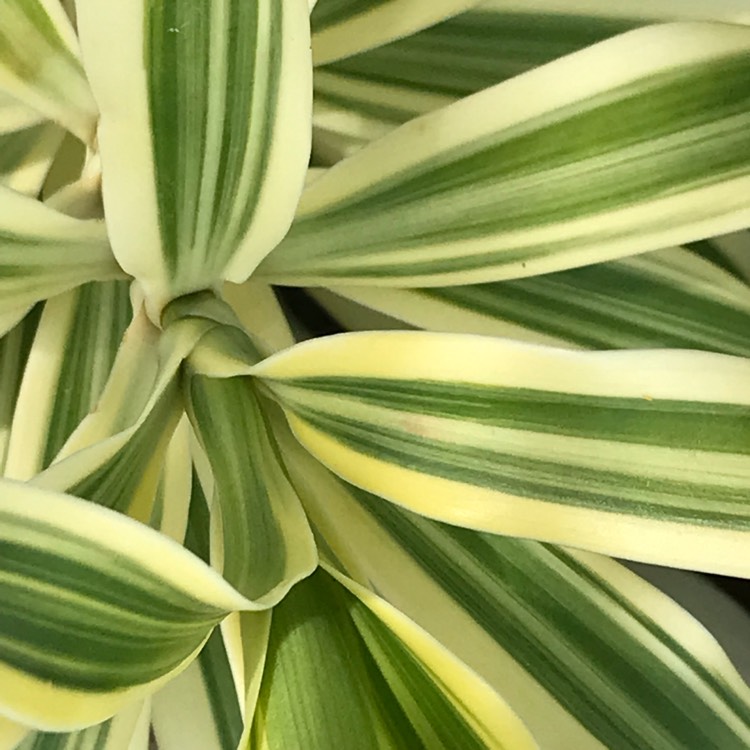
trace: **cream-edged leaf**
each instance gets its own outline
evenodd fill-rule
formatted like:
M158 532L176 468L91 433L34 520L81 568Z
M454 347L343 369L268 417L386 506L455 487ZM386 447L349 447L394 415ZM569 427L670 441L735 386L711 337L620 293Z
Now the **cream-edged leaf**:
M435 748L532 748L537 747L519 721L492 690L421 631L382 602L372 602L368 593L357 589L389 624L385 624L338 582L320 570L296 587L272 612L269 648L257 707L247 747L275 748L304 746L313 750L342 746L356 750L425 750ZM475 715L487 719L489 726L478 729L460 699L471 699ZM463 688L464 694L454 702L450 688Z
M310 15L313 32L313 58L316 64L320 64L352 55L367 49L378 46L400 37L406 36L477 4L478 0L318 0Z
M260 353L266 356L281 349L287 348L296 342L285 314L273 290L270 286L251 278L243 284L225 284L222 289L222 297L229 304Z
M162 334L152 325L141 307L125 333L96 407L81 421L56 454L50 466L28 480L36 486L60 492L67 492L127 514L147 524L151 520L163 471L164 459L174 432L183 413L179 381L180 366L202 332L200 326L180 327Z
M654 348L692 348L744 356L750 355L750 296L746 285L722 267L685 248L674 248L551 274L485 284L414 289L389 289L361 287L332 287L339 297L318 297L330 312L351 330L383 327L380 319L369 321L364 312L357 314L341 308L342 297L390 318L388 327L394 327L393 318L402 321L401 327L415 327L435 331L499 336L554 346L599 349ZM709 251L718 251L720 239L699 243Z
M68 129L84 142L91 143L94 137L97 112L79 57L75 34L60 3L55 0L5 0L0 7L0 90Z
M122 275L110 249L105 226L101 220L72 218L40 202L0 185L0 315L19 309L90 281L115 279Z
M95 407L109 375L122 336L132 317L126 282L114 281L88 284L48 300L44 305L15 403L15 407L6 474L10 478L26 480L48 467L80 422Z
M411 287L478 283L550 272L625 256L740 229L750 223L749 191L750 27L719 24L677 23L636 30L584 49L412 121L334 166L305 189L292 231L258 269L270 282L297 285L349 284Z
M242 719L226 653L218 628L212 634L197 659L182 673L156 693L152 700L152 721L155 737L160 750L182 750L193 747L203 750L236 750L242 731Z
M296 582L309 575L317 565L317 554L311 532L298 498L282 467L275 442L269 431L262 404L250 378L211 378L197 375L188 376L185 388L190 418L212 465L216 492L212 504L220 521L219 532L223 540L221 560L212 552L212 562L239 591L262 607L275 605Z
M550 750L628 748L707 747L741 748L746 744L750 727L750 692L711 636L688 614L662 594L613 561L531 541L504 538L443 525L418 516L342 483L286 438L280 435L290 470L325 554L338 568L379 594L430 632L499 691L530 729L542 747Z
M7 717L46 731L69 731L104 720L134 700L149 693L189 663L216 624L230 611L244 608L249 603L200 560L164 536L135 521L84 500L5 479L0 481L1 547L0 585L4 610L0 624L0 712Z
M695 2L683 0L629 0L606 4L597 0L531 0L488 0L425 30L382 46L317 68L315 75L314 139L316 156L332 163L408 120L595 43L640 26L680 20L725 21L739 23L750 21L745 0L699 0Z
M116 0L103 5L96 0L77 2L79 28L86 67L101 113L98 135L104 173L104 203L113 249L121 265L143 285L154 319L164 304L178 295L213 286L222 279L242 283L283 236L292 220L308 163L310 144L311 77L308 8L305 0L264 0L249 3L242 0L182 0L165 5L139 0Z
M352 619L398 701L426 748L440 747L515 748L537 748L536 744L524 725L496 692L450 652L401 612L366 588L329 567L329 571L358 601L351 604Z
M299 439L318 458L350 482L422 514L457 525L574 546L636 560L734 575L750 575L746 551L750 518L745 500L750 482L750 457L747 438L750 427L750 360L717 354L676 350L580 352L542 347L489 337L411 331L347 334L300 344L257 365L254 370L283 406Z
M26 316L13 328L0 339L0 476L4 476L12 421L16 406L16 401L38 322L40 310L36 309Z

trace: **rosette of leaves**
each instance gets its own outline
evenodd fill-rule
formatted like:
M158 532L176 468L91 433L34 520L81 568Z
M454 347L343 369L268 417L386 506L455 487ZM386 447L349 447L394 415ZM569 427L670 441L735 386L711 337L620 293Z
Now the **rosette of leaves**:
M547 748L746 748L750 743L750 692L712 636L677 604L625 568L616 558L742 577L750 575L750 307L747 227L750 223L750 28L740 0L603 4L569 1L346 0L3 0L0 17L0 747L184 750ZM300 342L318 305L325 307L345 333ZM308 289L291 322L278 297L281 286Z

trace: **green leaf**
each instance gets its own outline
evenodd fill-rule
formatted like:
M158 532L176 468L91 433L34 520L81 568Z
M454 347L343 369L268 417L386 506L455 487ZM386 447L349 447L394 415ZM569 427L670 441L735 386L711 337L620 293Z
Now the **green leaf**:
M64 135L64 131L51 123L42 123L18 130L0 134L0 184L19 192L34 197L39 194Z
M0 542L3 565L0 581L3 609L0 619L0 712L14 720L48 731L69 731L102 721L136 699L147 695L189 663L212 629L228 612L248 606L246 601L219 576L181 546L145 526L119 514L80 499L7 480L0 480Z
M211 463L215 484L215 507L221 517L217 532L222 540L222 554L217 558L215 548L212 552L212 561L230 583L261 607L275 605L296 582L310 574L317 565L317 553L308 524L296 493L286 477L260 401L250 378L211 378L195 375L187 379L186 393L191 420Z
M410 34L460 12L473 5L477 4L478 0L318 0L310 17L313 31L313 54L315 62L319 64L342 58Z
M616 556L697 570L750 576L746 552L750 522L746 498L750 482L750 360L711 353L676 351L577 352L541 347L488 337L406 331L346 334L300 344L257 365L254 370L281 403L299 440L323 463L350 482L422 514L461 526L571 545Z
M423 627L504 695L543 748L622 748L626 750L685 747L743 749L750 734L750 692L709 633L675 603L614 561L549 545L464 530L427 520L341 482L282 436L287 463L328 560L390 602Z
M77 2L79 26L88 74L102 115L98 131L103 169L106 173L104 201L113 250L123 268L142 283L155 315L172 297L213 286L221 279L243 282L285 233L293 217L309 159L311 87L308 8L306 0L262 0L250 3L240 0L180 0L166 5L140 0L115 0L104 5L96 0Z
M11 478L26 480L49 466L64 444L86 415L95 407L110 373L121 338L132 316L127 283L114 281L86 285L53 298L45 303L15 403L14 421L12 426L6 475Z
M580 16L603 19L638 19L644 23L673 20L716 20L734 23L750 23L750 15L744 0L675 0L660 0L655 3L648 0L622 0L615 4L603 4L595 0L483 0L481 10L488 12L510 12L557 16L563 15Z
M746 285L719 266L686 249L674 248L551 274L485 284L417 289L389 289L361 287L332 287L332 292L411 326L435 331L498 336L563 347L603 349L628 348L693 348L744 356L750 355L750 296ZM717 243L707 240L703 245L711 250ZM356 326L362 316L347 319Z
M39 318L40 309L35 309L7 334L0 338L0 476L4 476L11 425L16 407L16 400Z
M364 605L344 587L321 571L294 587L288 596L273 610L268 656L248 747L281 748L304 746L313 750L347 746L350 750L452 748L536 748L523 726L498 696L410 621L351 582L346 584L368 603ZM451 689L461 686L462 696L452 695ZM472 701L470 708L461 704L461 699ZM483 726L478 717L489 721Z
M101 220L73 218L33 199L0 185L0 314L28 308L34 303L94 280L100 281L118 278L121 274L109 247L106 228Z
M408 120L581 49L637 27L664 21L690 20L750 22L745 0L702 0L698 2L631 0L607 4L594 0L488 0L478 6L423 31L318 68L315 73L315 154L333 162Z
M182 750L193 747L203 750L236 750L243 729L242 718L224 645L219 631L215 629L197 659L181 674L161 689L153 698L152 720L155 736L160 750Z
M187 416L183 414L165 451L160 479L153 502L149 524L180 544L184 542L187 531L193 487L193 468L190 443L191 431Z
M75 34L61 5L54 0L4 0L0 8L0 90L68 129L87 144L93 142L96 123L97 111L79 59Z
M149 728L150 706L149 701L134 703L126 707L111 719L88 728L70 733L55 733L37 732L30 735L18 746L17 750L99 750L149 750Z
M298 285L438 286L486 282L571 268L732 231L750 224L748 193L750 165L750 27L686 22L640 29L593 46L412 121L331 168L306 188L291 233L258 269L270 282Z
M71 494L128 514L146 524L151 519L167 450L182 413L179 374L181 364L194 345L201 331L182 328L160 334L140 308L125 334L96 407L78 425L62 446L49 467L28 480L36 486ZM21 436L19 453L24 456L29 449Z

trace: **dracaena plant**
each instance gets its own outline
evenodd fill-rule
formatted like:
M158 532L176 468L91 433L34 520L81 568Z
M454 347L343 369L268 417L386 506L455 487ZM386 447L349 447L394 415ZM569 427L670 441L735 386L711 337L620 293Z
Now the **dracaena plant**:
M633 2L406 0L2 0L0 7L0 739L0 748L215 750L361 750L673 748L736 750L750 746L750 692L712 636L677 604L620 564L617 558L742 577L750 575L750 262L750 32L743 0ZM343 333L305 340L322 306ZM307 288L300 301L281 288Z

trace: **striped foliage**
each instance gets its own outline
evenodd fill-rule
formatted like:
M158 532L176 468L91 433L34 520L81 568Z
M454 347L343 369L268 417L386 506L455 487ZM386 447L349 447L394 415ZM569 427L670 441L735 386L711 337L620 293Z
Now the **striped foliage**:
M353 750L450 748L533 748L537 747L521 723L493 691L408 619L354 583L346 581L345 587L321 571L297 586L273 611L269 647L258 703L247 747L283 748L297 745L302 736L310 750L344 746Z
M229 611L246 606L243 598L198 559L163 536L123 516L71 496L49 492L4 479L0 484L2 571L0 578L3 606L0 628L0 704L3 714L47 730L71 730L104 720L185 665L215 626Z
M215 495L212 502L218 505L218 532L222 537L221 556L212 555L212 562L222 571L225 578L248 598L258 602L259 608L275 604L283 598L293 584L310 574L317 565L317 555L311 533L296 493L286 477L278 456L278 448L268 430L267 421L250 378L211 378L195 375L189 379L186 389L190 418L211 463L215 482Z
M737 750L750 745L750 693L714 640L681 609L614 561L595 553L748 577L750 364L747 239L750 216L750 18L738 0L626 0L614 7L588 0L125 0L0 0L0 750L147 750L155 737L162 750L393 750L518 749ZM315 334L316 313L326 326L426 328L294 342ZM313 295L333 308L334 321L305 304Z
M15 401L14 418L6 476L26 480L48 467L81 421L95 406L107 380L121 339L132 316L126 283L113 281L99 284L88 284L45 302L34 339Z
M160 750L182 750L189 747L199 747L203 750L236 750L242 731L243 722L225 649L219 631L215 629L197 659L181 674L157 692L153 699L152 720L155 736ZM190 705L190 711L185 711L185 705Z
M122 267L141 282L148 294L151 308L158 308L174 296L208 287L223 278L243 282L261 259L282 238L291 221L308 162L311 83L308 12L306 0L263 0L251 3L238 0L182 0L166 5L140 0L118 0L103 5L96 0L77 2L79 27L89 76L101 113L98 135L103 167L107 173L103 197L113 249Z
M181 364L195 341L175 330L172 335L160 336L141 308L131 323L122 340L96 406L75 428L55 456L52 464L29 480L35 486L60 492L67 492L132 516L146 524L154 515L154 505L162 478L165 458L182 413L182 403L178 375Z
M16 400L38 321L40 310L36 308L8 333L0 338L0 476L4 476L11 426L16 406Z
M5 0L0 7L0 90L68 129L84 142L93 141L97 112L79 57L76 37L62 6L55 0Z
M154 695L152 717L154 734L161 750L181 750L192 745L207 750L236 750L242 733L243 719L225 646L220 631L214 630L196 660L181 674ZM209 563L211 542L209 536L210 514L200 481L193 477L189 514L184 543L191 552L205 562ZM184 711L185 705L190 705L191 711Z
M106 230L102 221L94 219L75 219L6 187L0 186L0 314L28 308L35 302L91 281L117 278L120 274L109 247Z
M324 285L350 283L386 286L434 286L485 282L561 270L743 228L750 218L745 198L750 145L747 140L750 27L692 23L648 27L602 42L410 122L333 167L306 188L291 233L259 269L271 281L288 284Z
M417 289L386 289L370 287L332 287L332 292L411 326L435 331L500 336L537 343L574 348L611 349L672 347L698 349L742 356L750 356L750 298L746 285L721 266L719 240L697 243L696 249L674 248L545 275L485 284ZM360 319L367 325L366 318L353 314L347 318L353 330L360 329ZM383 327L379 320L373 328ZM706 259L713 252L713 262Z
M57 733L35 732L26 737L16 750L149 750L149 729L150 705L148 701L136 701L122 710L111 719L88 728L69 733Z
M311 14L311 21L313 32L313 54L316 65L352 55L364 50L381 45L393 39L410 34L475 5L479 0L317 0Z
M354 484L430 517L472 528L566 544L626 558L735 575L748 575L746 548L750 523L746 501L750 472L747 436L750 425L750 360L715 354L666 350L587 353L532 346L488 337L404 331L342 335L305 343L264 361L253 369L284 407L299 439L317 458Z
M637 0L605 4L596 0L531 0L488 0L423 31L318 68L315 74L315 104L314 113L316 156L333 162L408 120L595 43L640 26L678 20L728 21L737 23L750 21L744 0L686 2L682 0L653 2Z
M281 433L291 475L298 487L327 559L411 616L499 690L533 733L542 748L551 750L619 748L636 750L680 747L743 748L750 732L750 692L708 633L683 610L622 566L605 558L529 541L499 537L440 524L411 513L341 482L288 442Z

